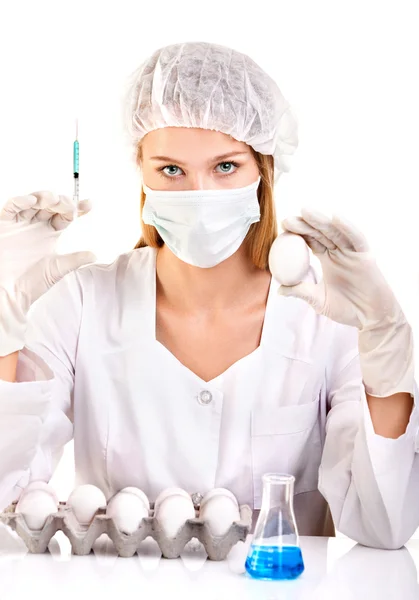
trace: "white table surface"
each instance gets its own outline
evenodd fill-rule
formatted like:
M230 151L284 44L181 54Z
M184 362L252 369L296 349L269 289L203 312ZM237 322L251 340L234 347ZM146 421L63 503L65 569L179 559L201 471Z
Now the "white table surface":
M130 558L118 558L108 537L103 535L96 542L92 553L88 556L73 556L67 538L59 531L50 544L48 553L40 555L29 554L24 544L11 530L0 524L0 600L30 598L48 600L100 598L100 600L134 598L152 600L165 599L224 600L282 600L311 599L419 600L418 570L419 566L419 540L411 540L403 549L396 551L383 551L362 547L347 539L311 537L302 537L300 541L306 569L303 574L295 581L274 582L253 580L243 571L250 535L246 544L240 543L234 547L225 561L215 562L207 560L204 550L185 550L180 558L172 560L161 558L157 545L150 538L143 543L141 554Z

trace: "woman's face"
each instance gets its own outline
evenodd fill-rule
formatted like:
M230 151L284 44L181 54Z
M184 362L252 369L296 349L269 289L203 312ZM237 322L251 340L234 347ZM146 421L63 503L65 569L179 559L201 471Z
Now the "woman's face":
M249 185L257 180L259 173L258 167L250 147L246 143L238 141L225 134L212 130L196 128L172 127L165 127L148 133L142 140L142 160L141 165L144 184L154 190L186 190L239 188Z

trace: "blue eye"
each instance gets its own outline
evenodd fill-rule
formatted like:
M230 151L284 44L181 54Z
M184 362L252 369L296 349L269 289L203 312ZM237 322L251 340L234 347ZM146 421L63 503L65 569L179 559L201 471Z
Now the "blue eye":
M164 175L168 176L169 177L173 177L177 176L177 172L173 173L173 171L168 173L165 172L165 169L171 169L176 171L176 170L180 168L175 165L168 165L159 170L164 173Z
M239 165L237 163L229 161L230 162L223 162L218 164L217 167L222 166L226 166L226 165L231 167L232 166L236 168L232 171L231 168L228 170L227 171L223 169L222 170L221 172L227 174L231 174L235 172Z

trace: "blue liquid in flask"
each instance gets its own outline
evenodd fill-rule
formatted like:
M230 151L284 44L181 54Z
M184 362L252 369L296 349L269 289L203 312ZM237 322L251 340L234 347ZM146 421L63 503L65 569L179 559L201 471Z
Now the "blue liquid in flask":
M300 575L304 570L304 564L301 551L299 546L274 546L252 545L251 550L246 560L245 567L247 572L253 577L259 579L277 580L290 579L294 579Z

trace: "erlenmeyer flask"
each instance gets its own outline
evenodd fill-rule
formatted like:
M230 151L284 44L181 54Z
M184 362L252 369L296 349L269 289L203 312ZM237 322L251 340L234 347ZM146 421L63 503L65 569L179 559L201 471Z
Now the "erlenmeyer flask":
M293 507L294 484L295 480L294 475L269 473L262 476L263 486L262 507L256 525L252 541L245 564L246 571L253 577L260 579L295 579L305 570L299 542Z

